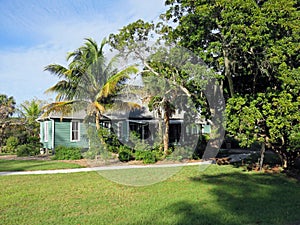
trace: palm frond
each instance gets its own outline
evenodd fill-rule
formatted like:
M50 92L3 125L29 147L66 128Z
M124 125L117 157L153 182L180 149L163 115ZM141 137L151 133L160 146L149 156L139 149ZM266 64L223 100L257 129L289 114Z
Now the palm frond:
M130 78L130 74L135 74L139 71L138 70L135 66L130 66L114 75L109 78L97 96L97 99L103 98L107 97L115 92L120 82Z
M142 107L141 105L135 102L128 102L119 100L115 100L113 105L111 106L109 110L113 112L116 111L122 110L123 111L131 111L137 109L141 109Z
M51 64L47 66L44 69L44 71L47 71L53 74L58 76L60 78L65 77L66 73L68 70L67 68L61 65L57 64Z
M73 108L74 101L63 101L59 102L56 102L45 105L42 109L44 112L41 116L42 118L46 117L50 115L50 113L59 113L61 114L61 118L66 115L70 114L72 112Z
M105 111L105 107L101 104L98 102L96 101L93 103L98 111L102 113Z
M76 92L78 84L77 82L69 82L65 80L61 80L53 86L46 90L45 93L55 93L57 94L56 99L56 101L60 101L71 100Z

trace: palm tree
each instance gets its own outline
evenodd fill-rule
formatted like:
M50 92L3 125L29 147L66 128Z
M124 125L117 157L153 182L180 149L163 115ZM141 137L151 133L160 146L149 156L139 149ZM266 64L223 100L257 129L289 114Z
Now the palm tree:
M167 155L169 154L169 133L170 123L170 119L175 112L175 107L166 97L156 96L151 96L150 99L148 106L149 106L150 111L156 110L159 116L159 117L163 116L164 124L165 125L164 129L163 140L163 144L164 154ZM159 130L161 129L160 127Z
M130 74L137 73L138 69L133 66L131 66L119 71L113 67L115 59L110 60L107 64L103 52L103 48L108 41L103 40L100 46L92 39L88 38L83 46L68 54L67 59L70 62L67 67L57 64L52 64L45 67L45 70L63 79L47 90L45 92L57 93L56 102L46 105L44 108L47 115L52 111L62 113L62 115L69 113L73 110L80 110L85 109L88 116L95 116L95 120L97 131L100 127L99 121L108 106L113 103L113 97L120 89L125 80L129 78ZM136 104L127 104L131 107L136 107Z
M10 116L15 112L15 107L16 103L13 97L8 97L7 95L1 94L0 95L0 118L1 120L6 119Z
M4 145L4 141L6 137L6 131L10 129L11 122L9 119L10 115L11 117L15 111L15 107L16 103L13 97L8 97L8 96L4 94L0 94L0 153L1 151L2 145Z
M25 118L25 125L26 127L29 131L30 136L38 136L39 130L39 124L36 120L41 114L42 113L41 104L44 102L42 101L37 99L33 99L30 101L24 101L20 106L19 112L21 116L21 117Z
M150 111L155 111L160 119L163 119L164 126L164 130L162 133L162 125L160 120L159 123L159 137L160 139L163 132L163 136L162 140L164 155L169 155L169 140L170 118L175 114L175 106L172 102L174 103L176 98L179 98L176 94L176 89L165 79L160 79L155 76L144 76L143 81L145 85L146 91L148 94L148 106Z

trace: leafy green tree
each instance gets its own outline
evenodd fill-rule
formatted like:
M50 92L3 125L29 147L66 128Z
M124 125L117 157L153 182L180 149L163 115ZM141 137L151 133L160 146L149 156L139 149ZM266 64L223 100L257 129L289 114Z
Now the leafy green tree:
M168 155L169 143L169 129L170 119L175 112L175 105L179 105L174 103L175 96L181 91L181 95L191 96L190 92L186 88L184 84L187 77L182 74L178 68L174 67L176 63L180 64L179 60L185 60L181 51L173 50L170 57L170 50L154 44L156 40L152 37L157 35L154 24L142 21L141 19L136 21L120 29L119 33L110 35L110 44L114 49L118 50L120 55L125 58L133 58L135 61L140 62L143 69L141 72L146 89L149 109L156 112L159 118L163 118L164 124L163 140L164 154ZM161 130L161 126L159 126L159 134ZM177 101L179 98L177 95Z
M166 4L170 7L162 17L166 20L176 23L175 29L166 25L162 27L161 31L168 31L166 37L195 52L209 65L221 74L220 81L227 98L228 131L240 140L242 145L248 145L256 141L260 142L280 155L286 167L292 166L294 160L299 153L297 137L299 136L299 103L300 29L298 22L300 17L299 2L292 0L270 0L260 1L248 0L244 1L240 0L227 1L223 0L208 1L178 0L167 0Z
M16 103L13 97L12 96L8 97L8 96L4 94L0 94L0 147L2 147L5 143L6 138L8 137L7 135L7 131L9 131L9 126L10 128L12 121L8 118L12 116L15 111Z
M285 1L281 0L253 1L255 0L238 0L228 1L224 0L206 1L180 0L167 0L166 4L170 7L164 15L165 20L176 22L177 26L173 29L169 27L165 28L169 30L167 37L198 54L204 61L208 65L212 67L217 71L221 73L224 78L224 91L228 97L232 97L236 94L253 94L266 91L266 87L279 88L280 84L277 77L278 73L277 66L284 62L296 69L299 65L299 34L298 29L299 11L295 6L297 2L292 0Z

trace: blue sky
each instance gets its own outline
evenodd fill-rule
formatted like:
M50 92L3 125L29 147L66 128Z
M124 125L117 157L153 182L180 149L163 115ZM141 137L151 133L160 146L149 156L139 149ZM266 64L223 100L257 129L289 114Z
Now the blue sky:
M84 38L90 37L99 42L111 33L115 33L121 28L129 23L141 18L147 21L156 20L164 10L164 0L25 0L0 0L0 94L5 94L14 97L18 105L25 100L30 100L35 97L41 99L48 100L54 97L52 96L43 94L45 90L57 82L57 78L47 72L42 71L45 66L53 63L66 64L65 57L67 52L73 51L84 43Z

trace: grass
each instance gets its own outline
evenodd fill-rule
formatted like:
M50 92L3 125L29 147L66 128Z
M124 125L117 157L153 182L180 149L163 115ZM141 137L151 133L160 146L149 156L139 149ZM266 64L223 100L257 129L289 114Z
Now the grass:
M67 163L55 161L41 160L12 160L0 159L0 172L7 171L27 171L42 170L63 169L76 168L80 168L81 166L77 164Z
M234 168L230 166L221 166L213 165L201 172L198 166L185 167L167 180L151 185L139 187L122 185L106 179L95 172L64 174L41 175L5 176L0 177L0 224L137 224L218 224L223 225L228 224L232 225L247 224L268 224L279 225L300 222L300 184L296 180L287 178L282 174L266 174L250 172L243 172L241 168ZM112 171L113 177L118 172Z

